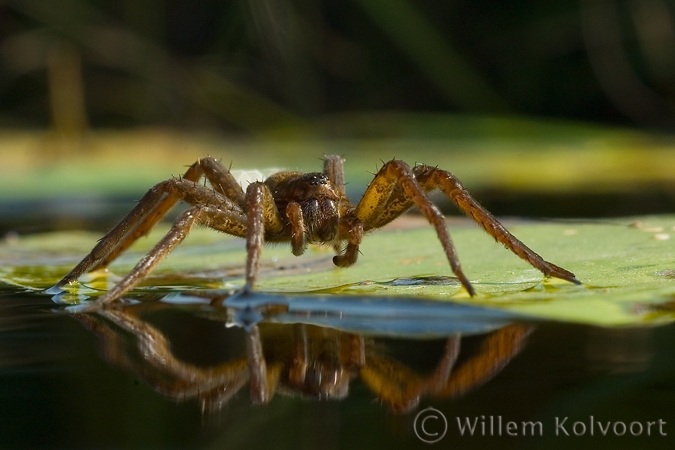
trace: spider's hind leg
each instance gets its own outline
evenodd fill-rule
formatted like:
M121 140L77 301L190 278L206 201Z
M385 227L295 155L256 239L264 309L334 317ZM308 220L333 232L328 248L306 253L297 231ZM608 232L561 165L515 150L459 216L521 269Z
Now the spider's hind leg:
M115 245L114 249L108 253L108 255L88 270L96 270L107 266L137 240L141 237L147 235L154 226L170 211L181 198L181 196L167 192L161 199L146 195L139 203L139 210L134 209L123 221L130 219L135 222L134 229ZM211 157L204 157L192 164L181 178L187 181L198 182L202 176L209 180L214 190L236 204L242 210L244 206L244 194L241 187L231 173L217 160ZM141 203L152 205L153 200L158 203L147 209L141 207ZM153 199L145 199L149 196Z
M205 157L192 164L180 179L175 178L159 183L149 190L127 216L102 238L87 256L56 285L47 292L56 293L65 285L76 280L85 273L106 267L143 235L147 235L154 226L182 199L190 202L203 204L208 203L221 205L230 212L232 217L226 223L235 223L232 228L237 230L236 222L246 223L243 217L236 217L238 213L242 216L244 197L243 191L232 175L216 160L210 157ZM213 186L213 190L201 187L196 184L202 176L206 176ZM222 230L234 234L228 230Z
M125 277L98 300L100 304L110 303L119 298L146 278L150 273L172 250L185 239L195 223L200 223L214 229L236 235L243 236L246 231L246 225L241 217L213 206L198 206L189 209L178 216L170 229L160 241L147 253Z
M144 279L145 279L155 266L169 254L179 243L183 241L196 221L200 219L201 211L195 208L184 212L178 217L169 231L137 264L123 279L97 300L101 304L110 303L119 298Z
M97 244L88 255L65 276L57 285L50 289L47 293L55 293L67 284L75 281L83 274L106 266L118 256L139 237L149 231L149 222L153 225L160 219L156 217L158 209L180 199L192 205L199 205L198 209L203 212L201 219L208 226L233 235L243 237L246 233L246 218L242 210L234 202L217 192L189 180L174 178L163 182L150 189L129 214L105 236Z

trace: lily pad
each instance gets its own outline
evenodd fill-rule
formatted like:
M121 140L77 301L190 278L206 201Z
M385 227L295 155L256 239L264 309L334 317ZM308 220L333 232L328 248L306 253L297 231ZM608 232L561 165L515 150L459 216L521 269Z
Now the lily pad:
M300 258L293 257L286 245L265 247L257 290L273 293L403 297L412 297L494 307L533 317L606 326L653 325L673 321L675 313L659 306L675 299L675 216L655 216L598 221L504 222L508 229L546 259L572 271L583 284L579 286L555 279L546 279L536 270L504 248L467 220L455 219L447 221L464 270L476 288L478 296L470 297L453 276L433 230L422 219L408 217L396 222L397 226L375 232L364 239L359 260L351 269L337 269L331 262L332 250L315 246ZM198 228L162 263L145 283L132 292L131 296L180 290L237 289L243 285L244 241L208 230ZM68 233L36 235L5 242L0 246L0 278L4 283L25 289L40 290L52 286L90 250L99 236L91 233ZM96 297L133 267L143 253L157 242L165 228L141 240L107 270L87 275L66 299L74 303Z

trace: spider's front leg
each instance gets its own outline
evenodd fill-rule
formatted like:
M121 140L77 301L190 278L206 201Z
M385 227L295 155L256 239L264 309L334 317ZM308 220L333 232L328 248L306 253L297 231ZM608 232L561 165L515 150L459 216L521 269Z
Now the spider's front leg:
M356 218L362 223L364 231L380 227L397 217L414 204L419 208L435 229L453 272L470 295L475 296L475 290L463 272L453 244L445 224L445 218L439 210L430 200L418 182L412 170L405 162L393 160L388 162L382 167L368 187L354 213Z
M375 177L357 208L356 214L363 222L366 231L384 226L406 211L415 204L435 228L453 271L470 294L475 296L475 291L468 280L461 271L454 247L445 226L445 220L441 213L429 199L426 193L438 189L442 190L447 195L468 215L481 225L488 233L518 256L525 260L546 275L579 284L573 273L545 260L510 233L503 225L474 199L455 177L449 172L425 165L419 165L412 169L406 164L400 161L393 160L385 164Z
M532 265L546 276L558 278L577 284L581 284L571 272L545 260L513 235L488 211L475 200L452 173L429 166L419 165L414 168L415 177L426 191L440 189L466 214L474 220L489 234L497 241L501 243L515 254Z

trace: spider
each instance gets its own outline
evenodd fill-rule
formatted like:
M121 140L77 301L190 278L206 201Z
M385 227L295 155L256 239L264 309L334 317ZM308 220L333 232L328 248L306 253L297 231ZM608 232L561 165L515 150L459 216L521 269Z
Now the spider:
M443 216L426 194L439 188L465 213L472 218L499 242L547 276L554 277L580 284L573 273L546 261L511 234L495 217L479 204L450 172L422 164L411 167L401 160L392 160L383 164L357 205L351 204L345 193L343 159L335 154L324 158L323 172L280 171L270 176L264 181L253 182L244 190L228 169L211 156L199 159L179 178L171 178L152 187L124 219L102 238L87 256L49 292L57 292L89 271L105 268L140 237L145 235L180 199L192 206L179 215L166 235L138 263L125 277L98 300L101 305L115 301L148 276L152 269L185 238L195 223L246 239L245 292L251 291L256 280L262 248L265 242L290 242L292 253L297 256L302 255L309 244L328 244L337 251L332 263L339 267L347 267L356 263L363 234L388 224L413 206L417 206L435 229L452 271L469 294L477 294L462 269ZM203 175L210 181L211 189L199 183Z

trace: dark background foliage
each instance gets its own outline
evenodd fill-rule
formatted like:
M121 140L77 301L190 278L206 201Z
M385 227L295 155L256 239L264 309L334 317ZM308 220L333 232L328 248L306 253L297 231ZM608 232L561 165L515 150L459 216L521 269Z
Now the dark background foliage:
M673 129L674 121L672 100L675 89L675 5L667 0L591 0L544 2L532 0L350 0L203 0L195 3L182 0L156 0L107 2L98 0L6 0L0 3L0 126L75 128L151 125L258 132L275 126L303 123L335 113L390 110L526 115Z

